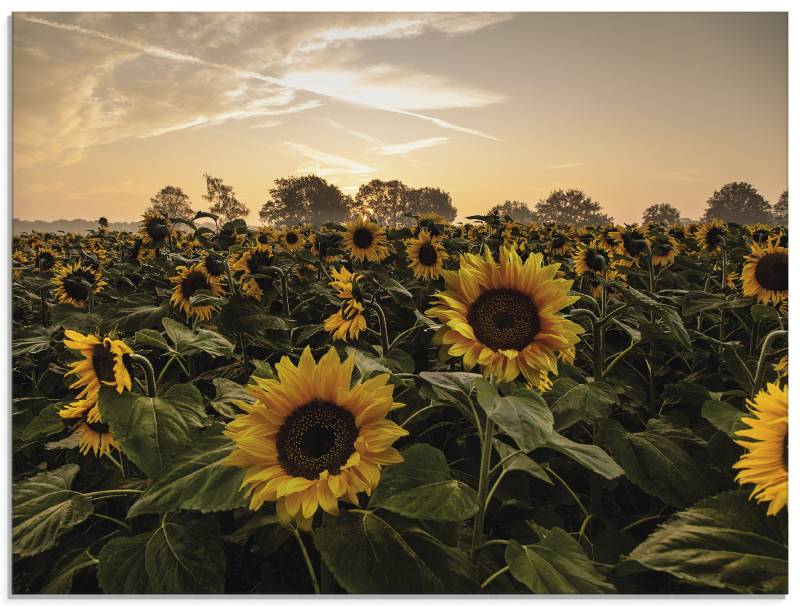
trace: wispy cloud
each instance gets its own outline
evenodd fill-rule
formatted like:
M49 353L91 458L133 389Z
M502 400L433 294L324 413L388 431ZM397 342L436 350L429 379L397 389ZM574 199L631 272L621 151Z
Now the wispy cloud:
M309 160L294 172L299 173L314 173L321 176L350 175L362 176L376 173L378 169L344 157L319 150L300 143L286 142L286 146L296 154Z
M375 148L374 151L381 155L404 155L414 151L440 145L448 141L448 137L434 137L397 144L391 145L385 145Z
M571 162L573 163L568 163L552 164L545 167L545 170L560 170L579 167L585 164L582 162Z
M356 138L360 139L378 147L385 145L383 141L367 133L348 127L333 119L329 118L319 118L320 122L332 128Z

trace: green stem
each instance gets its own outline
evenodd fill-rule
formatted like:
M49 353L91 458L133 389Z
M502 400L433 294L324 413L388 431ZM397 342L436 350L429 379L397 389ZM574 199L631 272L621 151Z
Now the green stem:
M162 369L156 381L157 385L161 385L162 379L167 371L175 360L175 355L173 355L166 363Z
M98 513L93 511L92 515L100 519L104 520L109 521L118 525L129 532L132 530L130 526L124 522L116 518Z
M472 558L476 558L476 548L484 526L486 511L486 500L488 488L489 471L493 446L493 437L495 429L495 425L491 418L487 417L481 449L481 456L479 473L478 496L479 509L475 517L474 522L470 552Z
M776 338L788 336L788 331L784 330L774 330L765 337L763 342L755 376L753 383L753 388L751 394L752 398L757 394L763 385L766 373L767 363L767 359L770 353L772 343Z
M546 471L555 477L565 488L575 501L581 510L585 517L586 516L590 515L589 512L583 504L580 499L576 494L561 476L555 472L551 467L545 467Z
M157 394L155 375L153 367L149 360L144 356L137 354L129 354L129 360L142 368L145 372L147 387L147 397L155 398Z
M336 593L336 585L334 577L322 558L320 558L320 574L321 592L322 594L331 595Z
M494 483L492 487L489 491L486 497L486 501L483 508L488 509L489 502L490 503L495 492L498 488L501 482L504 478L508 472L508 470L503 470Z
M83 496L89 498L99 498L109 496L121 496L142 494L145 491L137 489L107 489L109 490L104 490L87 493L83 493Z
M297 541L309 574L315 594L320 594L320 588L316 573L313 566L308 552L301 535L297 527L293 526L291 530Z
M373 295L370 304L376 312L378 319L380 331L383 356L388 355L390 348L387 321L384 313L381 307L377 302Z
M493 581L503 574L509 571L511 568L507 565L502 568L498 570L487 578L481 585L479 588L484 589Z

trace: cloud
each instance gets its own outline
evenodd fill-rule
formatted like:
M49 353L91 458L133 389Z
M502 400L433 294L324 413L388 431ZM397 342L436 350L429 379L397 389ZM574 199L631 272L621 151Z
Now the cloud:
M391 145L385 145L374 149L379 155L403 155L417 150L431 147L443 144L449 140L447 137L435 137Z
M585 164L582 162L574 162L570 163L552 164L545 167L545 170L560 170L579 167Z
M295 172L299 174L312 173L325 177L339 175L350 175L361 176L375 174L379 170L369 166L347 158L318 150L300 143L286 142L285 145L298 155L311 161L299 167Z

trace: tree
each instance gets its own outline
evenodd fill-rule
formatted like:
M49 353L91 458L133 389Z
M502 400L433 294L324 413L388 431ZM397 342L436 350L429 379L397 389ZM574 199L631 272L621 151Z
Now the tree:
M237 218L242 218L248 215L250 211L244 204L237 199L232 186L225 185L221 179L205 174L203 175L206 181L207 193L202 197L211 204L209 212L223 216L227 223Z
M408 187L398 180L386 181L375 179L360 186L355 198L355 209L358 213L371 215L376 222L383 225L393 225L406 223L408 218L404 216L408 211Z
M157 194L150 199L151 204L150 208L170 218L174 218L191 219L194 213L189 202L189 196L184 193L181 188L175 187L171 185L167 185L160 190Z
M538 202L535 208L535 213L539 222L552 222L566 224L572 224L579 227L587 225L609 223L613 222L613 218L603 212L600 204L580 190L574 189L562 190L558 189L551 192L548 197Z
M770 205L764 198L751 184L744 182L733 182L725 185L708 199L706 209L702 218L704 222L716 218L731 222L742 224L765 223L771 223L772 215Z
M428 212L433 212L445 218L448 222L452 222L455 218L458 210L453 206L451 195L447 192L439 188L427 187L417 189L407 189L406 193L407 199L407 213L420 214Z
M644 224L649 223L655 223L674 224L679 222L680 218L680 211L673 206L667 203L659 203L652 205L645 209L642 216L642 221Z
M341 222L347 219L353 204L352 198L344 194L339 188L314 174L310 175L275 179L274 187L269 190L270 197L261 208L260 216L265 222L279 226L292 226L304 223L319 225L330 222Z
M773 207L773 216L776 223L780 225L788 225L789 212L788 205L788 190L784 190L781 194L779 200Z
M525 202L505 200L502 204L498 204L491 208L489 214L496 212L501 216L509 215L516 222L528 224L536 221L536 215Z

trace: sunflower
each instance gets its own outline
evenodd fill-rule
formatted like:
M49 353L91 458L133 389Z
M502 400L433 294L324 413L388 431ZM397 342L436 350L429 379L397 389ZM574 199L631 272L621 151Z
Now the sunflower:
M147 210L143 216L140 226L139 231L144 245L156 247L162 246L170 237L172 230L167 219L155 210Z
M68 303L79 308L85 307L91 295L98 295L107 283L101 279L99 270L94 269L79 260L71 264L61 265L56 267L51 283L56 287L54 293L59 302Z
M324 323L324 329L331 334L334 340L345 340L358 338L360 332L367 328L366 319L363 314L365 308L362 301L362 297L358 283L364 275L349 272L344 266L340 270L333 268L331 270L334 280L329 283L337 292L337 296L343 300L340 309L335 313L327 318Z
M762 223L758 223L756 224L745 226L753 241L760 244L765 244L772 236L772 229L769 225Z
M56 253L51 247L41 247L36 251L35 264L35 269L38 271L49 271L56 265Z
M716 253L724 242L724 238L727 233L727 225L725 221L715 218L709 222L701 224L696 228L695 235L695 239L700 245L702 250L708 253Z
M194 316L202 320L210 320L212 313L219 308L213 305L192 305L189 300L197 291L204 290L210 291L216 298L221 296L225 293L219 283L219 279L211 277L207 272L202 263L196 263L192 267L178 266L176 270L178 275L171 277L170 281L175 285L170 301L172 305L177 307L189 316Z
M740 470L735 479L741 484L755 484L751 497L760 502L768 501L769 505L767 515L776 515L786 506L788 495L788 385L781 388L776 383L769 383L765 390L760 391L747 405L753 416L745 416L740 419L750 428L737 431L736 436L748 440L738 440L737 444L748 450L732 467Z
M608 252L596 241L589 244L582 244L573 257L576 275L580 276L586 273L601 274L609 268L610 261Z
M96 457L111 455L112 448L121 452L121 447L112 434L107 424L98 419L97 421L90 421L87 419L82 419L73 427L73 433L78 437L80 454L87 455L91 450Z
M432 237L426 229L421 229L416 239L413 239L408 242L406 251L409 258L409 266L413 271L414 277L428 280L438 278L443 267L443 262L449 257L438 237Z
M259 244L243 252L231 266L232 271L242 272L242 292L248 296L260 300L265 293L273 288L273 280L269 277L262 277L254 278L250 275L264 275L271 271L273 251L272 247L266 244Z
M132 388L131 374L128 365L127 355L134 353L123 341L106 337L101 339L94 335L85 335L73 330L65 330L64 344L68 349L79 351L85 358L70 364L71 369L64 376L78 374L78 379L69 386L73 388L83 388L77 398L96 402L101 384L114 386L119 394Z
M225 259L214 253L209 253L200 263L200 269L210 278L219 279L226 274L226 268Z
M572 249L571 234L567 231L556 229L551 233L550 240L550 251L552 255L561 256L568 256Z
M499 255L499 266L494 260L487 246L482 257L472 254L463 255L460 270L442 272L447 290L434 295L439 301L425 313L446 323L434 339L450 356L463 356L464 367L470 369L479 363L485 375L495 375L499 381L513 381L521 372L530 383L537 383L542 369L557 375L556 358L558 352L578 343L582 327L560 316L557 312L577 300L578 296L567 296L573 281L554 277L560 264L542 266L542 253L531 254L523 264L517 252L502 248Z
M741 274L743 292L745 296L756 296L759 303L766 304L778 304L787 299L788 295L789 273L788 275L789 257L788 248L778 245L777 240L771 240L764 247L754 241L751 245L751 253L746 257Z
M346 246L352 258L358 261L366 260L375 262L380 261L388 255L385 232L377 225L362 217L346 224L346 230L343 237Z
M431 236L436 236L443 235L445 231L448 222L445 218L434 212L431 211L422 213L417 219L418 221L415 237L422 229L427 230Z
M289 228L280 233L279 238L280 243L286 250L293 251L302 250L305 246L305 238L301 230L292 228Z
M625 267L629 267L638 266L640 256L646 252L648 248L648 243L642 230L636 226L626 225L625 229L621 229L611 232L609 235L611 239L616 245L616 253L627 258L619 260L619 264Z
M224 433L234 441L235 449L223 462L246 470L242 486L247 492L250 510L258 510L265 501L276 501L277 516L284 525L293 520L303 529L310 530L313 517L319 507L329 514L338 515L338 499L343 498L357 506L359 492L370 494L379 482L381 466L402 462L402 458L392 443L409 433L385 417L390 411L404 406L393 400L393 386L388 384L390 374L379 374L362 383L351 384L355 359L352 354L343 363L333 347L317 363L306 346L296 367L286 355L275 366L278 379L254 378L247 390L256 400L255 404L236 403L246 414L238 416L228 424Z
M650 238L649 244L651 260L654 267L666 267L673 264L678 254L678 243L673 237L659 233Z

